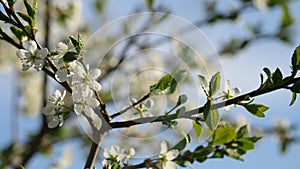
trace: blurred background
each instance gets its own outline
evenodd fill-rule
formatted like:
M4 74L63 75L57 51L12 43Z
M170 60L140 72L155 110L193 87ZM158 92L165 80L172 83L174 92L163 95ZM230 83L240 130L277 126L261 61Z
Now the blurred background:
M291 56L295 48L299 45L300 33L299 14L300 0L231 0L149 1L129 0L125 2L114 0L107 1L103 0L68 0L64 1L54 0L47 6L45 1L38 1L37 39L43 44L47 33L44 28L46 11L51 10L50 21L49 44L48 48L53 50L58 42L67 40L70 35L76 36L80 32L86 45L86 61L95 67L99 67L102 72L100 81L103 86L102 96L108 104L108 112L115 112L121 109L129 103L129 98L138 98L160 77L174 68L178 65L178 60L182 59L185 65L191 72L202 73L209 78L216 70L222 71L222 81L230 80L231 87L239 87L244 94L260 86L260 79L259 75L264 67L269 67L273 72L278 66L286 77L290 74ZM300 149L299 118L300 103L298 99L290 108L291 92L280 90L255 98L255 102L264 104L270 107L265 118L258 118L253 116L240 107L232 107L229 112L222 110L222 118L230 121L235 124L243 124L250 123L252 132L263 136L254 149L243 156L244 161L240 161L226 157L222 159L209 159L202 163L194 163L194 168L247 168L299 169L300 165L297 161ZM41 110L43 99L41 94L44 90L44 77L42 73L33 71L21 72L21 64L15 54L16 49L0 40L0 78L1 90L0 104L1 109L0 128L1 133L0 144L0 164L3 165L12 156L17 156L27 150L27 143L34 144L34 139L44 130ZM26 164L26 168L32 169L39 168L83 168L89 148L89 138L75 116L71 114L61 129L51 130L42 140L43 144L31 155ZM166 129L161 126L155 126L143 134L139 129L117 131L104 139L103 147L107 148L112 144L120 144L126 147L132 144L143 144L140 149L146 149L154 144L150 140L145 142L124 140L124 136L135 136L135 138L146 138L158 133L163 133ZM197 56L178 41L159 36L157 33L134 39L126 39L129 35L149 31L165 33L179 37L201 57ZM191 95L187 108L194 108L205 103L203 93L197 89L196 100ZM56 88L62 88L49 78L46 87L47 95L51 95ZM175 102L174 98L154 98L155 103L162 103L159 110L153 110L159 112L167 102ZM149 70L150 66L157 68L150 71L151 75L139 76L135 82L136 70ZM156 17L149 14L123 18L128 15L142 12L161 12ZM180 92L195 93L190 86L183 85ZM119 68L113 73L112 69L121 59L125 60ZM101 168L101 154L96 163L96 168ZM24 10L21 2L17 2L17 9ZM139 156L147 151L137 149ZM2 21L0 27L8 31ZM136 52L143 50L138 56L146 56L138 58ZM171 136L161 135L163 137L173 138L172 132ZM17 164L22 159L14 158ZM159 49L150 51L144 50L152 48ZM138 85L145 81L143 88ZM191 126L186 126L188 133ZM126 49L125 55L122 49ZM192 57L184 60L188 56Z

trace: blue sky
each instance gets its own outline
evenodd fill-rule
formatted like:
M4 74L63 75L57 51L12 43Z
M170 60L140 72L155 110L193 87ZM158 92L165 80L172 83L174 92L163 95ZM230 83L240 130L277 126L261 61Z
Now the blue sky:
M275 71L276 67L281 68L285 75L289 74L290 57L300 37L300 31L300 26L297 20L295 27L294 43L290 45L275 41L259 41L245 50L239 53L233 59L221 59L224 73L226 79L230 79L232 86L239 86L243 93L258 87L260 82L259 75L262 71L262 68L266 66ZM286 154L280 154L279 147L274 138L267 137L256 144L256 149L248 153L244 156L245 161L242 162L228 158L224 160L217 159L209 160L202 164L195 165L195 168L225 169L240 168L246 169L261 168L265 168L280 169L284 168L291 169L296 169L300 168L300 163L297 162L300 150L300 145L295 145L289 148ZM289 119L291 123L300 124L300 116L299 112L300 108L300 102L299 98L293 107L288 106L291 97L289 92L285 91L279 91L256 98L254 102L262 103L272 108L266 114L266 118L260 119L249 115L246 111L241 108L236 108L229 112L235 116L239 116L243 115L249 118L249 122L263 127L270 126L275 119ZM0 139L0 148L9 142L14 131L11 131L11 118L10 114L11 108L12 81L11 72L6 73L0 73L1 95L0 100L1 114L0 125L2 137ZM178 1L168 2L158 1L166 4L178 16L192 22L196 20L199 15L203 14L199 1L194 0L187 1ZM136 0L128 0L126 3L115 0L111 0L108 5L107 11L109 15L109 20L116 19L130 13L142 1ZM210 29L204 28L202 30L213 43L223 39L225 32L230 34L241 33L237 27L237 30L233 30L226 24ZM38 125L37 120L32 118L20 117L20 132L34 131ZM40 161L45 161L46 157L40 155L30 162L29 168L47 168L48 163L40 163ZM278 16L277 12L265 11L262 16L267 19L270 27L266 26L266 30L271 29L276 20L274 16ZM81 168L85 161L84 156L75 153L73 160L76 162L69 168ZM299 16L300 3L296 2L291 7L293 16ZM70 143L75 151L80 150L80 145L76 140ZM57 146L55 150L55 154L60 155L64 143ZM250 15L247 19L254 21L257 19ZM22 141L26 135L20 134ZM273 13L272 17L269 13Z

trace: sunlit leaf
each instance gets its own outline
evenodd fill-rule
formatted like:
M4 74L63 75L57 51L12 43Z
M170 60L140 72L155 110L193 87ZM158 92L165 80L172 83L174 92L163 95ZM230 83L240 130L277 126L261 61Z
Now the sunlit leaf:
M225 144L231 142L234 138L235 140L236 134L235 129L231 127L220 127L222 128L217 128L215 132L214 131L214 135L213 140L214 144L220 145Z
M265 117L264 112L268 110L270 108L266 106L261 104L244 104L243 106L253 115L259 117Z

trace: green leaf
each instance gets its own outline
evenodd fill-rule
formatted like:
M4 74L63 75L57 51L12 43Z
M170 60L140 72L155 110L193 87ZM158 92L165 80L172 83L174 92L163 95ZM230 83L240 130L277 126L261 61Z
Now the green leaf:
M292 99L289 105L290 106L292 106L295 102L297 97L297 93L293 92L292 93Z
M210 111L210 108L212 104L212 101L209 99L208 99L204 106L203 114L204 120L206 120Z
M75 52L67 52L63 57L64 62L68 62L66 63L71 62L73 62L71 61L77 60L78 56L79 55Z
M237 142L238 144L238 148L246 152L249 150L255 149L253 148L255 147L253 142L247 139L243 138L241 140L240 138Z
M154 0L146 0L147 7L150 11L151 10L154 3Z
M77 39L77 40L73 37L71 36L69 37L72 43L75 48L77 53L80 54L83 48L83 42L80 34L78 34Z
M10 20L5 14L4 15L2 11L0 11L0 20L4 21L5 22L10 22Z
M187 97L185 94L183 94L179 96L177 101L176 106L178 106L182 104L186 103L188 98Z
M174 93L177 88L179 82L185 77L186 73L185 69L180 71L175 71L171 74L168 74L161 78L158 82L159 83L153 84L155 85L150 86L150 92L154 94L162 94L160 93L166 94L170 94Z
M24 39L22 38L26 36L26 35L23 31L22 29L15 27L11 26L13 27L10 27L10 29L15 36L16 36L19 41L22 41Z
M255 143L263 137L257 137L255 136L253 137L246 138L249 140L254 143Z
M295 72L296 71L300 70L300 44L294 51L292 57L292 68Z
M190 136L188 135L179 142L172 148L170 149L177 149L179 151L183 150L186 146L188 142L189 144L190 142Z
M208 127L212 130L214 130L217 125L217 124L219 120L219 113L217 109L212 110L210 111L206 120L206 123Z
M23 0L24 4L26 8L27 13L31 18L35 18L36 13L34 8L32 7L31 6L28 2L27 0ZM36 1L35 2L36 4Z
M213 140L214 144L220 145L225 144L231 142L234 138L235 140L236 134L235 129L231 127L220 127L222 128L217 128L215 132L214 131L214 135Z
M250 133L248 127L248 125L243 125L245 126L240 127L237 133L237 138L240 139L238 138L248 137Z
M197 121L193 121L193 125L197 138L199 138L200 137L202 133L202 129L203 129L201 124L196 122Z
M13 7L17 0L7 0L9 7L13 8Z
M33 27L35 23L34 22L33 18L26 14L19 12L17 12L18 15L32 27Z
M291 91L295 93L300 93L300 81L296 81L298 82L295 82L291 88Z
M263 67L263 70L266 74L269 80L270 79L271 81L271 75L272 77L271 73L270 68L269 70L266 66L264 69Z
M200 147L197 147L193 154L194 158L199 162L202 162L206 160L208 155L212 153L214 150L214 148L210 147L205 147L205 148L202 146L198 146Z
M293 24L294 22L294 20L290 13L289 8L286 2L285 3L281 3L282 14L281 21L281 28L285 28Z
M273 82L276 84L281 82L283 78L283 76L279 68L277 68L273 74L272 77Z
M208 83L205 77L201 75L198 75L198 77L202 87L206 89L208 88Z
M265 117L264 112L268 110L270 108L266 106L261 104L244 104L243 106L253 115L259 117Z
M220 72L217 72L211 79L209 83L209 96L212 96L219 90L220 86L220 81L221 77L220 76Z

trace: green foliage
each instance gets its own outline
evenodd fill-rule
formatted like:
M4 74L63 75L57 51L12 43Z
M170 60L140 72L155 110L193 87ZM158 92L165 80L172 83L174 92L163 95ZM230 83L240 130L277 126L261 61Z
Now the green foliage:
M184 94L183 94L179 96L177 101L176 106L178 106L187 102L188 99L186 95Z
M236 139L236 133L234 128L230 127L220 127L222 128L217 128L215 132L214 131L213 142L214 144L219 145L225 144L231 142L235 137Z
M70 51L66 53L63 57L64 62L68 63L74 61L75 59L76 61L78 57L78 53L76 52L72 52Z
M294 51L292 57L292 68L295 72L296 71L300 70L300 46L298 46Z
M156 95L157 94L170 94L174 93L177 88L179 82L183 80L183 79L186 75L186 71L184 70L180 70L182 71L175 71L170 74L168 74L163 77L155 84L151 86L150 87L150 91L151 93Z
M294 23L294 20L290 13L290 11L288 7L288 4L286 2L282 2L284 3L281 3L282 14L281 21L281 28L285 28L288 27Z
M210 111L206 120L206 122L207 126L212 130L216 128L214 127L216 127L219 120L219 111L216 109Z
M188 135L180 141L173 147L170 149L177 149L179 151L183 150L186 146L189 142L190 144L191 139L189 135Z
M239 138L248 137L250 134L250 132L248 128L248 125L243 125L245 126L240 127L237 133L237 136L236 136L239 140Z
M21 12L17 12L18 15L32 27L34 27L35 23L34 19L30 16L26 14Z
M10 27L10 29L17 39L21 42L23 39L23 38L27 36L22 29L15 27Z
M243 108L244 107L253 115L259 117L265 117L265 116L264 112L268 110L270 108L261 104L243 104Z
M80 54L83 48L83 43L82 38L80 34L79 33L76 40L75 38L71 36L69 37L73 45L74 46L77 53Z
M295 82L291 88L291 91L295 93L300 93L300 81L296 81L298 82Z
M5 22L10 22L10 20L5 14L4 15L2 11L0 11L0 20L4 21Z
M211 97L219 90L220 86L220 82L221 78L220 76L220 72L217 72L211 79L209 83L209 96Z
M293 92L292 93L292 98L290 103L289 106L292 106L295 102L297 98L297 93Z
M37 0L34 0L33 7L29 4L27 0L23 0L24 4L26 8L27 13L30 17L34 19L36 15L36 12Z
M203 129L201 124L197 121L193 121L193 127L195 131L197 139L198 138L201 136L202 132Z

